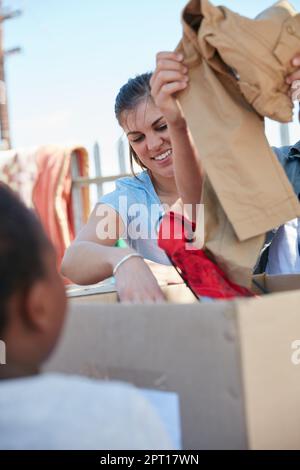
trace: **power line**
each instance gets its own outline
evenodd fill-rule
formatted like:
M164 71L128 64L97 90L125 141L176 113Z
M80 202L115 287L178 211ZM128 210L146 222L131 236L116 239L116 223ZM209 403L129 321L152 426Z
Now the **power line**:
M21 10L10 11L4 12L2 6L2 0L0 0L0 122L1 146L2 148L11 149L11 143L9 119L7 96L7 86L5 78L5 58L21 51L22 50L18 47L5 51L3 47L3 25L4 21L18 17L22 14Z

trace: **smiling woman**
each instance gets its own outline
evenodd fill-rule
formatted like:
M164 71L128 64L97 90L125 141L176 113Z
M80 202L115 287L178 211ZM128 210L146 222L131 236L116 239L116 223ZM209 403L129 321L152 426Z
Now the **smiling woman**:
M115 191L102 197L92 213L88 222L66 253L62 265L63 274L77 284L89 284L98 282L114 274L120 300L137 302L162 301L164 298L156 280L143 258L165 265L171 265L164 252L157 245L157 224L164 212L181 198L183 204L195 204L200 203L202 172L195 149L183 115L175 96L176 93L186 88L188 84L187 68L182 63L183 58L178 54L165 52L157 54L157 65L154 74L147 73L129 80L120 90L116 99L115 112L118 121L128 138L130 150L131 168L134 160L142 169L140 174L117 180ZM120 238L126 239L129 248L116 248L115 243ZM195 188L188 184L192 174L200 182Z
M134 110L126 110L122 112L121 123L123 128L127 135L132 153L134 152L135 160L141 167L146 168L151 174L152 180L158 182L163 178L174 178L174 173L172 155L172 148L165 118L161 114L159 110L151 99L145 99L138 104ZM178 195L176 187L174 184L174 194Z

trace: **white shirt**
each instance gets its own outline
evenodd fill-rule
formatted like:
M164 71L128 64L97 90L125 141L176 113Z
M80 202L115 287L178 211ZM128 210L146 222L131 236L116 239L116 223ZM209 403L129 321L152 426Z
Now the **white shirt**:
M80 377L55 374L45 374L27 378L0 380L0 450L18 449L38 450L71 449L75 450L124 449L171 449L172 445L162 423L155 410L137 389L130 385L116 382L106 382Z
M299 246L298 246L300 238L300 223L298 217L289 221L280 227L276 233L269 249L268 262L266 268L266 274L291 274L300 273L300 263Z

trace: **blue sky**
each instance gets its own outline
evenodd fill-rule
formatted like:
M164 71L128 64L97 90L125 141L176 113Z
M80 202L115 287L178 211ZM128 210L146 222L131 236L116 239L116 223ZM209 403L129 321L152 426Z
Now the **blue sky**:
M11 126L13 145L20 147L51 143L65 144L80 143L90 149L95 139L100 142L106 174L116 171L116 140L122 133L115 121L113 109L115 96L119 88L131 76L153 69L156 53L160 50L172 50L180 40L181 34L180 13L187 1L180 0L3 0L4 6L23 9L23 16L4 22L4 43L6 48L21 46L23 53L7 58L6 67ZM273 1L238 1L228 0L221 3L244 15L253 17ZM276 125L269 128L276 145ZM300 0L292 2L296 9L300 10ZM294 126L292 132L296 135L299 127Z

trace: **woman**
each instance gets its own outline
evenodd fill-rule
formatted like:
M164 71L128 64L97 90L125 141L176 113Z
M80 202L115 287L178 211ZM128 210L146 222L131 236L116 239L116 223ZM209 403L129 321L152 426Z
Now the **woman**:
M89 220L65 254L62 267L63 274L79 285L96 283L114 274L120 300L136 302L162 301L164 297L154 276L142 257L164 264L168 264L168 260L163 252L158 248L154 231L164 209L162 204L172 205L180 198L183 204L195 205L200 202L203 172L183 115L175 94L185 89L188 85L188 71L183 62L183 56L169 52L162 52L157 55L156 69L150 80L150 74L145 74L129 81L120 91L116 101L116 115L120 124L128 136L132 157L144 171L138 176L117 181L117 190L109 195L103 197L92 213ZM142 215L134 226L128 216L134 204L142 202L149 209L158 204L160 211L155 214L149 213ZM298 69L285 80L291 86L289 93L295 92L300 79L300 53L291 62ZM138 225L146 221L150 233L137 239L129 233L131 228L139 231ZM115 248L116 240L125 236L129 240L130 248ZM120 202L123 196L126 200L125 209Z
M62 273L77 284L89 284L96 283L114 274L118 294L121 301L141 302L154 301L163 301L164 297L155 278L143 257L162 264L169 264L167 257L157 246L155 231L159 218L164 211L164 205L171 206L181 197L182 203L197 204L200 200L202 185L202 170L197 158L196 152L183 115L175 96L177 92L184 90L188 85L188 69L183 65L183 56L169 52L162 52L157 55L157 64L154 74L144 74L131 80L121 88L116 100L116 116L129 141L131 158L144 170L139 176L117 180L116 191L103 197L92 213L87 224L80 232L75 240L66 252L62 266ZM120 238L127 238L130 248L116 248L115 243ZM192 175L199 183L191 187L189 182ZM143 225L142 234L138 225ZM136 209L140 210L138 217L134 217L138 211Z

